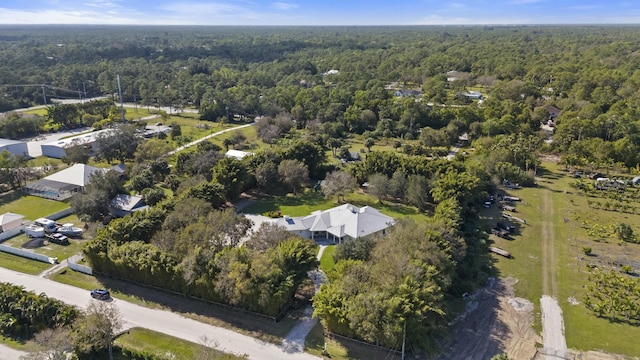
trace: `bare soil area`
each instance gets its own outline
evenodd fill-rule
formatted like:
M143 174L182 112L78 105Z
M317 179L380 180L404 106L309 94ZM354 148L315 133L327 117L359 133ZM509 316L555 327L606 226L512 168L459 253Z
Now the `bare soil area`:
M503 353L507 354L510 359L532 359L536 354L536 344L541 342L540 336L536 334L532 326L533 320L533 304L525 299L514 297L513 285L518 281L512 278L507 278L490 282L489 286L470 298L468 302L466 316L458 321L450 339L444 346L444 351L435 358L439 360L458 359L489 359L495 355Z

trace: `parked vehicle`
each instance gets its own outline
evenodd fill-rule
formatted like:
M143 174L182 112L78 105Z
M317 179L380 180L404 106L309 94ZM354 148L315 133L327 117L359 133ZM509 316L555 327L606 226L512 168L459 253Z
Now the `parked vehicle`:
M68 237L62 234L58 233L53 233L51 234L45 234L45 236L50 242L55 243L61 245L68 245L69 243Z
M26 235L31 238L39 238L44 237L45 232L44 228L36 224L30 224L26 226L25 226L24 230Z
M78 237L82 236L83 231L84 230L78 227L74 227L72 223L66 223L61 226L57 228L57 233L58 233L71 237Z
M48 233L52 233L56 232L57 226L55 222L55 221L45 218L39 218L34 221L35 224L40 226L43 227L45 232Z
M102 300L108 300L110 297L110 295L108 291L104 289L95 289L90 292L92 298Z

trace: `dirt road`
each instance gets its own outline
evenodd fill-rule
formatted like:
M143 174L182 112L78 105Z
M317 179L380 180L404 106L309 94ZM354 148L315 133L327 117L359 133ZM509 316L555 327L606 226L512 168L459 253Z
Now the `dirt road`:
M542 229L541 233L542 255L542 279L543 295L540 301L542 316L542 335L544 348L542 352L547 360L562 359L567 355L567 347L564 332L564 325L561 308L556 299L558 295L556 274L555 239L554 226L553 222L554 216L554 210L552 194L548 189L542 189L542 221L541 225Z

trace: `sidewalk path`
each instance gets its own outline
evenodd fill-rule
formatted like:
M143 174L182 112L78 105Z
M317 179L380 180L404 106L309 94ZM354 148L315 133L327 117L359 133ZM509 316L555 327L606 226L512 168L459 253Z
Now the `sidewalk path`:
M319 319L312 317L313 313L313 305L308 305L303 311L303 316L295 326L290 331L282 342L282 346L285 351L289 353L298 352L303 352L306 338ZM309 276L314 284L316 294L319 290L321 285L326 282L326 275L319 269L317 269L309 272ZM320 248L317 257L318 261L319 261L327 245L325 244L320 244Z

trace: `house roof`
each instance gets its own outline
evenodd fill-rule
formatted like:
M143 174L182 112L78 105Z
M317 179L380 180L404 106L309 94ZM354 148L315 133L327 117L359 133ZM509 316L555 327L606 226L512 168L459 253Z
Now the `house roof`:
M24 217L24 216L19 214L8 212L7 213L1 214L0 217L0 227L3 225L10 223L17 220L25 218Z
M139 207L145 206L142 196L119 194L111 201L111 207L115 208L115 209L127 211L131 211Z
M558 114L562 111L556 107L552 105L547 105L549 106L545 106L545 108L549 113L550 114Z
M316 211L309 215L301 219L306 228L312 231L324 231L333 235L340 237L347 235L353 238L363 237L383 230L395 223L394 219L369 206L359 207L350 204L346 204L323 211Z
M88 133L82 134L77 135L72 137L57 140L42 144L44 146L53 146L57 147L64 148L75 145L88 144L95 142L99 134L107 134L114 131L111 129L106 129L104 130L96 131Z
M13 140L9 139L0 138L0 147L1 147L18 144L25 144L24 142L20 141Z
M230 149L225 153L225 157L232 157L237 159L241 159L245 157L250 155L254 155L254 153L241 151L239 150Z
M60 171L44 178L43 180L46 180L75 185L83 187L89 183L90 179L90 175L96 172L100 171L104 172L108 170L106 169L94 167L84 164L74 164L74 165L66 169Z

